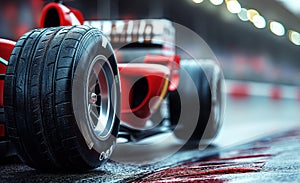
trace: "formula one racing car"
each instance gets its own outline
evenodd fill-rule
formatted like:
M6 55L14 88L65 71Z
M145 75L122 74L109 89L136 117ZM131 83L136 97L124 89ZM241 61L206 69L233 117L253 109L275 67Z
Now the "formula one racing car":
M92 169L99 166L108 160L113 152L119 139L125 139L128 143L137 142L149 137L162 133L171 132L184 144L210 143L219 130L223 113L222 74L218 65L211 60L183 59L176 55L175 29L171 21L163 19L85 21L80 11L68 7L60 2L52 2L45 6L42 12L40 27L25 34L16 42L0 39L0 120L0 155L5 156L17 153L21 160L31 167L44 171L52 171L63 170L80 171Z

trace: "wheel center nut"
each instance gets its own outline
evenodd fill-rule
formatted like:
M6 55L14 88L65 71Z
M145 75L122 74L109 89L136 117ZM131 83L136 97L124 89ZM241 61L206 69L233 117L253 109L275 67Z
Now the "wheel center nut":
M91 101L94 105L97 101L97 95L94 93L92 93L91 96Z

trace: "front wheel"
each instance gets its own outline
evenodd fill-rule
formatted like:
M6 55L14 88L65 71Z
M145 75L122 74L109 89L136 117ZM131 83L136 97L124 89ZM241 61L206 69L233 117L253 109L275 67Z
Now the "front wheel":
M120 101L120 88L118 68L113 51L105 36L97 29L84 26L74 26L40 29L34 30L26 34L17 42L10 58L5 81L5 111L9 135L16 148L21 159L31 167L44 171L57 171L61 170L74 171L82 171L95 168L107 161L115 147L119 127Z
M214 62L207 60L202 61L198 60L183 60L180 64L181 69L180 72L180 83L177 90L169 94L169 99L170 121L172 126L176 127L173 132L177 138L191 145L209 145L220 129L224 110L224 97L222 88L223 82L223 77L220 68Z

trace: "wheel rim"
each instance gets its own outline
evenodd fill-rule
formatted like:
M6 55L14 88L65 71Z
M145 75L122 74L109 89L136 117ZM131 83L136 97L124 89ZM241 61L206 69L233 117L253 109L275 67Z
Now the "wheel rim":
M90 128L98 139L103 140L107 139L113 128L114 121L115 115L116 104L116 100L113 99L116 97L113 71L112 70L110 65L105 57L101 56L97 56L92 62L90 66L88 71L87 86L86 96L89 125Z

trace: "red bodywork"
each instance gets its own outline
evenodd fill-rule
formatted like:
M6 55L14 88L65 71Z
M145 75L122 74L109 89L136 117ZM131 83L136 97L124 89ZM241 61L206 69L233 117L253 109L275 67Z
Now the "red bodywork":
M119 62L118 66L120 73L122 97L121 116L121 121L124 122L130 126L137 128L143 128L150 117L152 113L156 111L165 97L168 91L175 91L179 83L179 70L180 60L179 56L173 55L174 56L154 55L146 55L143 63L128 63L126 64ZM82 24L85 22L80 11L67 7L59 3L50 3L45 6L42 12L41 17L40 27L59 26L66 26ZM12 49L15 43L9 41L1 40L0 45L1 57L8 60ZM144 81L147 86L147 91L135 91L135 83L141 79ZM134 96L138 92L143 92L143 97L138 104L133 105ZM0 81L0 105L3 106L3 87L4 89L3 81ZM5 74L6 68L2 64L0 67L1 74Z
M0 57L5 60L8 61L15 44L15 42L3 39L0 39ZM0 107L3 107L3 103L4 95L3 96L4 90L4 81L2 80L0 80ZM5 126L4 124L0 124L0 137L4 137L5 135ZM6 74L6 66L2 64L0 64L0 74Z
M49 18L55 22L51 22L53 26L53 23L57 25L54 26L67 26L83 24L84 20L83 16L81 12L75 9L67 7L59 3L48 3L44 8L41 15L40 26L41 28L49 26L47 24L49 20L47 19ZM54 15L54 19L53 17Z
M167 93L167 91L172 91L176 89L179 83L179 64L180 58L177 56L148 55L147 55L145 58L144 63L137 63L117 64L120 72L122 95L121 120L134 127L143 128L146 122L151 116L152 113L157 110ZM138 80L146 77L147 85L147 91L139 105L135 107L131 107L134 97L134 85ZM144 92L142 91L136 91L139 92Z
M7 61L9 60L11 53L15 45L15 43L14 41L10 41L5 39L0 39L0 57ZM3 98L4 86L4 82L2 79L0 82L0 107L3 107ZM0 74L5 74L6 72L6 66L2 64L0 64Z

